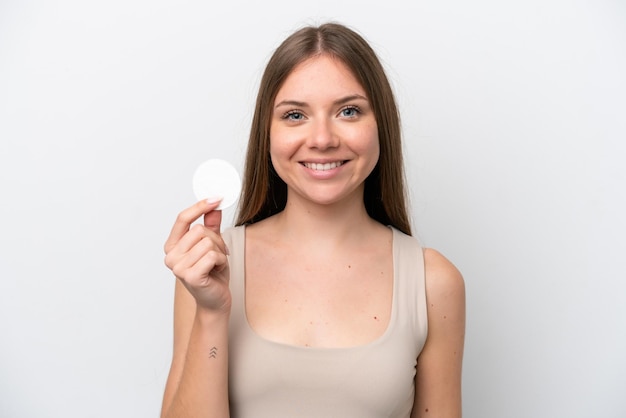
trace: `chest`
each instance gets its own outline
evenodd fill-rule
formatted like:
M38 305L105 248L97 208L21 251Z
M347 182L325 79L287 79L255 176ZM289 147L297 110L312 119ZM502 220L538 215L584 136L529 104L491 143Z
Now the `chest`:
M395 233L393 245L393 268L392 312L382 336L367 344L341 348L303 347L271 341L256 328L251 329L248 319L256 317L245 301L254 303L255 294L244 290L246 284L262 286L263 282L246 279L246 270L253 273L255 266L244 266L244 255L251 247L244 248L243 229L230 231L226 239L231 252L231 290L233 294L233 304L229 329L229 386L231 417L275 418L280 417L347 417L370 418L387 416L409 418L413 404L415 369L417 359L426 339L427 331L426 303L421 252L416 241ZM279 264L280 258L267 265L269 270L273 263ZM292 321L289 317L278 317L284 321ZM308 289L310 295L314 289Z
M417 353L409 332L395 332L374 344L346 349L323 349L296 347L271 343L247 332L240 332L231 340L230 351L231 364L229 370L231 417L251 417L258 418L297 417L301 418L336 417L346 418L409 417L413 405L415 368Z
M245 306L248 322L256 333L269 340L297 346L322 347L347 347L365 344L375 340L383 334L388 326L392 307L394 275L390 244L387 248L369 248L365 246L356 251L321 252L314 254L278 246L271 248L250 248L246 255L245 290Z

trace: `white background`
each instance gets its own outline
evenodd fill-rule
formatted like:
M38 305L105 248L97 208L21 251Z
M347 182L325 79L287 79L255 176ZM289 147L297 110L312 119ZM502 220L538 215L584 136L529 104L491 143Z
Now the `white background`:
M268 56L284 37L303 24L336 20L356 28L371 42L388 69L402 112L413 216L418 237L450 258L464 274L467 287L468 314L464 376L464 416L485 418L626 417L626 256L626 195L626 4L616 1L387 0L383 2L319 1L301 3L268 0L243 2L116 0L98 2L77 0L35 1L0 0L0 417L156 417L170 361L173 281L163 262L162 246L177 212L194 202L190 179L197 164L210 157L225 158L241 168L257 83Z

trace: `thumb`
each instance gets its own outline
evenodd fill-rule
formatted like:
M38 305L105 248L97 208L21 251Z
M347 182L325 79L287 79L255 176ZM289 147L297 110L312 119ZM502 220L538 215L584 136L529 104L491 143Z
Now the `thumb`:
M221 236L221 232L222 210L212 210L204 215L204 225L211 230L217 234Z

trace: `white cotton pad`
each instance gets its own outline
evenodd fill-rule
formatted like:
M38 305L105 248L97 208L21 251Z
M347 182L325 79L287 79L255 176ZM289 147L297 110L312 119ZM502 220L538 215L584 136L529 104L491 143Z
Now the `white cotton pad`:
M232 206L237 200L239 196L241 188L241 180L239 174L233 165L226 161L219 159L211 159L204 162L197 167L193 177L193 190L195 195L198 200L217 197L221 197L222 201L217 209L222 210Z

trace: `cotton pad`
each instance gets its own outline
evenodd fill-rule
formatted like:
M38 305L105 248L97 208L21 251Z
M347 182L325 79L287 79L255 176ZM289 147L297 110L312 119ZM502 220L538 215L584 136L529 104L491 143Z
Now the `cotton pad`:
M233 205L238 199L241 188L241 180L239 174L233 165L226 161L219 159L209 159L198 166L193 177L193 190L195 195L198 200L217 197L221 197L222 201L216 209L221 210L225 209Z

